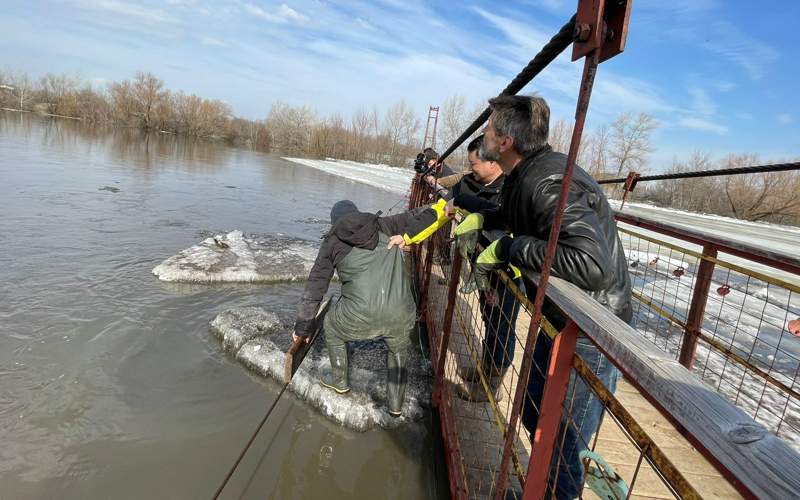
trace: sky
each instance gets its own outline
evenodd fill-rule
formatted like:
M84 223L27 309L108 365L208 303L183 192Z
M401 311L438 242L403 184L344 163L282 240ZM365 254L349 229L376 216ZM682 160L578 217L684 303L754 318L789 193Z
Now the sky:
M429 105L440 105L449 95L464 95L470 110L501 91L575 11L576 0L462 1L369 0L328 1L206 0L65 0L48 2L4 0L0 18L0 68L39 76L50 71L79 76L98 86L132 77L139 70L154 72L170 88L228 102L238 116L263 120L274 100L309 105L322 115L338 112L346 117L360 107L385 109L402 98L424 118ZM795 26L800 17L800 3L796 0L749 2L742 0L634 0L626 51L599 66L587 122L590 128L610 122L622 111L653 113L659 125L652 139L657 150L650 157L651 171L659 171L699 150L718 158L730 153L756 152L763 161L797 158L800 141L800 69L790 51L796 44ZM583 62L570 62L570 48L522 91L540 94L550 103L553 117L572 120Z

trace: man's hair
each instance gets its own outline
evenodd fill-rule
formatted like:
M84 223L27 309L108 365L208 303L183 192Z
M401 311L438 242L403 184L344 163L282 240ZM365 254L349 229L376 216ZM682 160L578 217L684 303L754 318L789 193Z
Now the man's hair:
M473 139L468 143L467 148L468 153L477 151L480 157L481 150L483 145L484 135L482 134Z
M514 139L513 147L514 151L521 155L525 155L546 145L548 139L550 110L545 100L538 96L524 96L508 95L494 98L489 100L489 105L494 114L493 126L498 136L508 136Z
M434 159L438 159L439 158L439 154L432 148L428 147L423 150L426 162Z

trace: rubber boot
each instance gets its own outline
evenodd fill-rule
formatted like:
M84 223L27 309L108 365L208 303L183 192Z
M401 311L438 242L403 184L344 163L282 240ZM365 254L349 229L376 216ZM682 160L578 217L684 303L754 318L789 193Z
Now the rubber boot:
M389 352L387 358L388 375L387 386L387 399L389 414L395 417L401 416L407 379L407 371L405 365L406 353L395 353Z
M331 375L325 374L320 379L322 385L332 389L341 395L350 391L348 372L348 354L346 345L336 346L331 346L329 343L328 348L331 366Z

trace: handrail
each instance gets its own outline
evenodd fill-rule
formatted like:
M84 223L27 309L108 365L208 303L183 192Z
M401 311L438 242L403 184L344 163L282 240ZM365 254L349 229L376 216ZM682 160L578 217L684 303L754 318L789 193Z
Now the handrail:
M665 353L658 350L630 326L614 315L576 286L562 279L551 277L547 295L562 312L574 322L643 395L680 429L731 482L745 496L764 498L787 498L795 496L800 489L800 455L786 443L771 433L712 389L703 384L700 379Z
M711 244L719 251L740 257L773 267L781 270L800 275L800 258L777 251L770 250L720 237L684 227L622 212L616 210L615 215L617 221L650 230L682 240L701 245Z

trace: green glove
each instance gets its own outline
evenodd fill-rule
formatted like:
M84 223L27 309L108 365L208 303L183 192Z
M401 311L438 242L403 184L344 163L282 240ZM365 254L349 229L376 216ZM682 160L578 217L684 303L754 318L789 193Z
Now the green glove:
M463 258L469 259L476 247L479 235L483 225L484 219L482 215L478 213L472 213L467 216L456 228L454 232L455 240L457 246Z
M491 273L495 270L507 267L508 254L513 240L510 236L504 236L491 244L479 255L474 264L472 275L462 287L462 293L470 293L476 290L485 290L491 287L489 279Z

